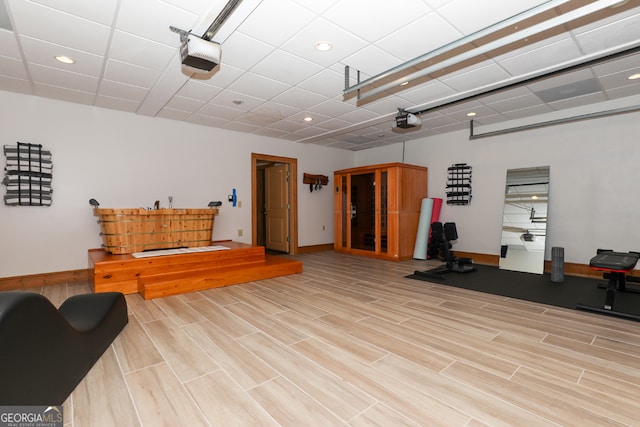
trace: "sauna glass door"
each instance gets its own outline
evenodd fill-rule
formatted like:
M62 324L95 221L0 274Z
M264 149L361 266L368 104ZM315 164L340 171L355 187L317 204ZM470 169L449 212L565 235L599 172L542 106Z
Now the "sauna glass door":
M375 173L355 174L351 175L351 182L350 203L348 215L350 219L351 233L351 248L364 250L375 251L376 239L376 190Z

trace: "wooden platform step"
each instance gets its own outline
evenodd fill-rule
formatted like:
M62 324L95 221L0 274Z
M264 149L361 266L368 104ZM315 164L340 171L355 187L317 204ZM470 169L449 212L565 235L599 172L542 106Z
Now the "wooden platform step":
M145 299L149 299L218 287L293 274L302 272L302 262L290 260L275 256L265 255L265 259L261 261L243 264L242 266L221 266L205 269L199 269L186 272L179 272L142 276L138 277L138 291Z
M145 299L235 284L298 273L302 271L301 262L281 257L265 255L264 247L229 241L211 243L230 247L226 250L136 258L130 255L114 255L99 249L89 249L89 277L95 292L103 292L116 291L128 294L140 292Z

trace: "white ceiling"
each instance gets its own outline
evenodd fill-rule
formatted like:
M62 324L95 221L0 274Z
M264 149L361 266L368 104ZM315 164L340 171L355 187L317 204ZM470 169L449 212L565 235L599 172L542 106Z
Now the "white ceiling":
M640 72L640 60L633 55L480 96L481 92L563 64L570 64L602 53L640 45L640 0L631 0L611 8L615 0L571 0L530 21L533 25L592 4L608 4L603 10L474 58L460 66L451 66L374 100L345 99L345 65L350 66L351 85L357 69L364 80L547 2L540 0L398 0L244 0L212 40L222 44L222 64L209 76L184 74L178 57L179 35L169 30L170 25L202 36L228 0L1 0L8 17L0 20L0 89L284 139L352 150L360 150L470 127L467 112L475 112L474 122L477 127L579 106L640 95L640 80L627 80L628 75ZM422 128L403 131L392 127L398 107L420 114ZM330 41L334 48L324 53L313 48L320 40ZM60 64L53 57L63 54L76 60L73 65ZM500 33L509 36L527 26L523 22ZM471 49L498 38L490 36L465 48Z

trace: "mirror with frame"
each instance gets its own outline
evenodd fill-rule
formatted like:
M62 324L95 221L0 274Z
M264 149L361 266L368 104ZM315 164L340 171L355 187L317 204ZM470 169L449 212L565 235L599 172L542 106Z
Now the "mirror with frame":
M499 268L509 270L540 274L544 273L544 261L547 226L547 214L550 170L549 166L507 170L505 190L505 195Z

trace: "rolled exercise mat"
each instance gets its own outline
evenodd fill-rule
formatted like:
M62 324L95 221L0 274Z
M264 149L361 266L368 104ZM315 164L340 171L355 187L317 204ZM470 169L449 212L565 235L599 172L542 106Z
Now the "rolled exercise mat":
M429 225L428 237L427 246L427 259L431 258L430 257L428 253L428 243L431 237L431 224L432 224L439 221L441 209L443 201L443 199L441 198L433 198L433 205L431 219Z
M426 260L430 223L434 202L434 200L430 198L422 198L419 220L414 250L413 259Z

